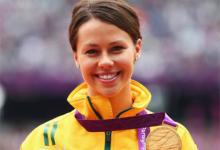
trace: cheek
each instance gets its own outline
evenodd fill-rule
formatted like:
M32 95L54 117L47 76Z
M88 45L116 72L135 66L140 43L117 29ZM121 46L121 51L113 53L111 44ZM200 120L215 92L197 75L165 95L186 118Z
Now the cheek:
M132 58L126 57L124 58L122 58L117 61L120 66L120 68L122 68L126 73L126 74L130 76L131 73L132 75L133 71L134 64L133 61L133 56Z
M80 67L81 73L84 78L88 78L86 77L92 72L90 71L94 70L94 63L93 63L89 61L82 60L81 62L80 60Z
M123 55L122 56L117 58L117 62L120 62L120 64L128 69L131 68L133 68L134 62L134 54L132 53L128 53Z

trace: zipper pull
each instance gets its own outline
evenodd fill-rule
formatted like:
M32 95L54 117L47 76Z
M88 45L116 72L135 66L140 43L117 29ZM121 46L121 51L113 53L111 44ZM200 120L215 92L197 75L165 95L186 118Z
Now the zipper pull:
M106 131L105 134L105 150L110 150L111 148L111 135L112 131Z

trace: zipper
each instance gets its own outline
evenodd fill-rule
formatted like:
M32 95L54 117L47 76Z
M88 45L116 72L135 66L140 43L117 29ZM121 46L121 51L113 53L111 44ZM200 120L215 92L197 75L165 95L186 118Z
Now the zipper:
M111 139L112 131L106 131L105 134L105 150L110 150L111 148Z
M111 139L112 131L106 131L105 134L105 150L110 150L111 148ZM131 109L132 109L132 107L127 109L126 109L118 113L115 118L119 118L121 114L122 115L125 111L126 112Z

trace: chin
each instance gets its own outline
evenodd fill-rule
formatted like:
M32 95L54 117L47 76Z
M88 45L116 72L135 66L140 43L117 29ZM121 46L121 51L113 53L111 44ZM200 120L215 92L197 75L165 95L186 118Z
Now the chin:
M100 94L105 97L109 98L114 97L118 94L118 91L117 93L115 89L114 91L100 91Z

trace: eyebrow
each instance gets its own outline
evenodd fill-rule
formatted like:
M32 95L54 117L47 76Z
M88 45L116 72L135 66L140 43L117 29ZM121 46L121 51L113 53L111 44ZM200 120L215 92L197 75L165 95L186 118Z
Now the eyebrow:
M124 41L122 40L117 40L112 42L108 45L112 45L120 43L124 43ZM97 47L99 47L99 45L94 43L87 43L86 46Z
M120 43L124 43L124 41L122 40L117 40L110 43L110 45L112 45Z

